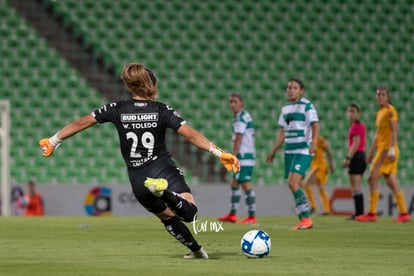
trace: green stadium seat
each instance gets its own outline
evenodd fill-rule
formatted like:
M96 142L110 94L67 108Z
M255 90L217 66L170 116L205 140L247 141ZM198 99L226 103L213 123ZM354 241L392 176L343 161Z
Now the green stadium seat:
M274 142L279 105L286 101L285 92L286 81L291 77L304 78L307 95L316 105L320 114L333 137L332 147L337 153L336 161L343 157L344 141L348 124L345 117L346 105L352 100L357 100L364 108L364 115L370 125L378 107L373 96L376 87L384 82L398 92L395 102L400 111L402 135L410 130L408 122L413 120L410 92L414 89L410 81L414 54L409 49L413 30L411 9L407 3L389 3L383 0L379 5L351 2L346 4L324 0L309 2L235 1L193 3L182 0L169 2L158 0L150 2L115 1L105 0L98 2L90 0L79 2L42 0L59 16L91 45L95 53L103 57L107 66L114 66L119 72L126 61L137 60L153 67L160 79L160 99L169 103L196 126L227 143L228 123L215 124L221 118L229 118L228 94L235 91L246 95L248 109L256 117L258 146L265 147ZM47 105L58 106L63 103L79 109L78 113L89 112L104 102L87 84L80 85L83 76L75 75L72 80L73 71L57 54L50 53L50 48L6 4L2 4L0 14L7 22L7 26L22 26L14 28L5 28L0 25L0 35L6 39L1 42L0 52L8 68L16 68L12 74L7 69L0 72L5 79L0 82L0 88L19 92L19 96L32 94L41 100L32 100L37 109ZM255 173L256 182L274 185L281 182L283 172L260 161ZM110 171L94 171L90 173L85 168L77 181L102 181L112 179ZM37 73L24 82L20 82L15 73L28 74L19 57ZM22 116L27 105L15 100L15 96L7 92L11 96L14 109ZM402 168L403 183L413 177L413 170ZM333 175L333 183L346 182L346 175ZM286 15L295 12L301 13L300 20L292 21ZM62 109L61 116L72 119L74 114ZM59 123L53 118L46 122L48 128ZM412 158L404 151L401 158L412 162ZM66 170L62 176L55 176L57 181L68 176ZM13 118L17 125L25 125L19 118ZM218 174L221 166L217 163L214 172ZM60 97L46 97L54 92ZM36 57L42 57L40 64ZM69 158L75 160L76 154Z

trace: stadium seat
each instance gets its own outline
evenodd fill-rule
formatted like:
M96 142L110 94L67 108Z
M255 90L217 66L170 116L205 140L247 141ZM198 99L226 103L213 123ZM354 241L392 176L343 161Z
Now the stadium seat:
M409 3L390 3L382 0L379 5L356 2L345 3L323 0L311 2L235 1L193 3L183 0L168 2L160 0L145 2L103 0L98 2L90 0L81 2L42 0L57 16L62 17L64 24L69 25L91 45L96 53L104 57L105 64L114 66L119 72L125 62L136 60L154 68L160 78L160 100L168 102L196 127L228 144L227 132L229 125L228 93L239 92L245 95L248 110L255 115L258 147L268 148L274 141L280 105L286 101L285 88L287 80L292 77L304 78L306 94L317 107L335 153L335 163L340 162L343 156L348 123L345 116L346 108L350 101L358 101L363 107L363 117L371 131L377 107L374 95L375 87L385 83L399 95L393 98L400 113L400 134L403 140L406 132L411 134L409 122L414 119L411 113L412 69L414 53L407 48L412 39L412 15ZM87 85L82 84L82 76L76 75L68 79L73 73L57 54L51 54L48 47L8 5L2 4L0 14L11 28L0 27L0 34L5 38L0 45L1 55L6 57L2 63L20 73L28 74L19 57L37 73L23 83L7 70L2 70L4 78L0 83L0 88L11 88L27 98L33 86L33 94L54 106L64 103L78 108L78 113L89 112L106 101ZM260 161L255 173L256 182L272 185L280 182L283 172ZM78 180L85 181L101 181L116 173L93 171L93 179L88 179L86 169ZM8 92L17 113L23 116L26 105L16 100L18 96ZM414 175L413 170L402 169L402 184L410 184ZM412 164L413 158L403 149L400 164ZM332 183L347 183L346 174L334 174ZM55 119L50 119L44 132L58 124ZM300 14L300 20L293 21L287 15L294 12ZM42 100L30 100L36 108L42 108ZM74 118L70 112L61 110L62 117ZM21 119L13 117L17 125L24 125ZM46 97L54 92L60 97ZM410 148L408 141L400 146ZM56 175L56 180L60 181L65 177ZM19 178L16 170L12 177ZM111 156L103 151L101 156ZM219 170L219 163L214 172ZM262 149L260 155L266 154Z

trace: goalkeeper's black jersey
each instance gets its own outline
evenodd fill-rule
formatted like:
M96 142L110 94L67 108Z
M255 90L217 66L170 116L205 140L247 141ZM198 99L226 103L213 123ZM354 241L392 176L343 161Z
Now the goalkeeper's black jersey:
M166 150L165 137L166 128L170 128L177 131L180 126L187 122L172 108L162 103L148 100L128 100L107 104L91 113L99 123L111 122L117 127L122 155L129 169L136 169L155 160L165 157L170 157L170 153Z

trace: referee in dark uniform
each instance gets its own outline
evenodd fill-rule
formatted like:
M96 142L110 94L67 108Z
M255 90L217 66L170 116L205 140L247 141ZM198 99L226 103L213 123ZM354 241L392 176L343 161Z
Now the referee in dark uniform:
M348 169L349 179L353 195L355 209L355 213L347 219L354 220L356 216L364 214L364 199L361 187L362 178L367 166L365 153L366 135L366 128L364 123L360 119L361 107L356 103L349 103L347 111L347 116L351 124L351 125L348 131L348 151L346 157L343 162L343 167Z
M191 222L197 214L197 208L189 186L187 184L182 174L175 164L166 148L165 141L165 133L167 128L171 128L191 143L200 148L209 152L218 157L227 170L239 171L239 160L233 155L225 152L216 146L200 133L189 126L179 113L167 105L155 101L158 93L156 76L152 71L138 63L129 63L124 67L121 76L131 95L132 99L108 104L77 120L70 123L50 138L42 138L39 143L44 157L51 156L58 145L65 139L98 123L112 122L116 127L119 137L121 153L128 169L128 173L133 192L139 202L150 212L154 213L161 221L170 234L191 250L184 258L208 258L208 254L195 239L187 227L182 221Z

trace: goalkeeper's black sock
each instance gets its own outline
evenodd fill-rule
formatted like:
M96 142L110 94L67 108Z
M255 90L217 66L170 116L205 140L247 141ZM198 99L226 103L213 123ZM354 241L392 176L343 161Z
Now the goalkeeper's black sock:
M168 205L180 218L186 222L191 222L194 220L198 210L196 206L188 201L179 194L172 191L166 190L165 190L161 198L165 201Z
M165 226L165 228L170 234L171 235L180 242L194 252L199 250L201 247L197 242L193 236L190 231L183 222L179 220L176 216L173 217L167 220L162 220L162 222Z
M356 216L364 214L364 200L363 195L361 191L355 191L354 190L353 195L355 210L355 216Z

